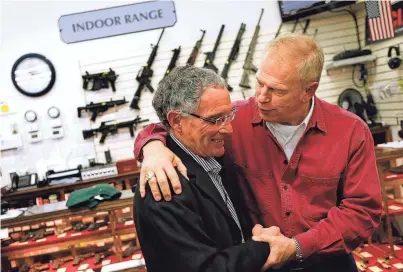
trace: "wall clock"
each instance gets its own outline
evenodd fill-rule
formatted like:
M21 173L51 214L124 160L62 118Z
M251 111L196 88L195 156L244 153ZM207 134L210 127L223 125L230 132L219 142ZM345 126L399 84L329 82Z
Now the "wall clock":
M47 58L42 55L34 53L30 53L22 56L15 62L12 68L11 75L14 86L16 87L18 91L27 96L33 97L37 97L45 94L51 90L55 82L56 76L55 69L53 65Z

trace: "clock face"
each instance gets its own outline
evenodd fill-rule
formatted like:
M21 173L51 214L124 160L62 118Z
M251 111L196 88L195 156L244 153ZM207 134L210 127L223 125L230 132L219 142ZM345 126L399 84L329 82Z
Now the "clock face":
M48 92L53 87L55 80L55 70L53 66L50 61L43 56L38 54L26 54L17 60L12 69L12 73L11 74L13 82L18 91L19 91L25 95L33 97L42 95Z

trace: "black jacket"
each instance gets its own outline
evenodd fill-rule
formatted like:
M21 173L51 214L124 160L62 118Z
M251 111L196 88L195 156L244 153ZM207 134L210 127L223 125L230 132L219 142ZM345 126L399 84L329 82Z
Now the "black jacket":
M245 242L242 243L241 233L222 198L209 176L199 164L176 144L171 138L167 136L167 145L182 161L187 168L189 181L178 173L182 187L182 193L178 196L172 191L172 200L168 202L162 200L158 203L154 200L148 185L145 198L141 198L138 187L135 196L135 202L134 207L136 228L142 250L146 263L148 271L152 272L173 271L177 272L208 271L238 271L259 272L267 259L269 252L268 244L254 241L250 239L252 226L241 197L239 189L235 180L232 176L235 172L231 168L230 162L222 160L223 169L220 173L224 185L234 205L242 227Z

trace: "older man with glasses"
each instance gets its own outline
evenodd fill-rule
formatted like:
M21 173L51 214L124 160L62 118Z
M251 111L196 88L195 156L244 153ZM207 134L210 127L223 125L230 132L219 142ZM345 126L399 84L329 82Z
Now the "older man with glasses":
M142 250L145 258L148 271L152 272L165 271L263 271L270 252L268 243L252 241L252 225L235 180L232 163L224 158L224 137L232 132L231 121L235 118L236 110L232 107L229 94L224 80L211 70L186 66L176 68L160 82L153 99L153 106L159 118L169 132L167 139L167 147L179 157L187 169L189 180L178 172L183 192L179 195L173 194L171 201L155 201L147 184L148 193L143 199L137 188L134 207L136 226ZM277 227L264 229L259 224L253 228L253 234L281 235ZM149 182L155 181L154 173L150 172L146 175Z

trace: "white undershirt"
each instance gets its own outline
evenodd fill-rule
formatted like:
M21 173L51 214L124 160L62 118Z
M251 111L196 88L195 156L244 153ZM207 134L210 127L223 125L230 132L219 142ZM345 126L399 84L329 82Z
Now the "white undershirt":
M302 122L302 123L296 126L283 125L278 123L266 122L266 125L271 132L280 144L284 151L289 161L297 145L299 140L303 134L311 118L313 112L314 106L314 100L313 98L310 110L308 114Z

